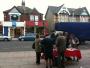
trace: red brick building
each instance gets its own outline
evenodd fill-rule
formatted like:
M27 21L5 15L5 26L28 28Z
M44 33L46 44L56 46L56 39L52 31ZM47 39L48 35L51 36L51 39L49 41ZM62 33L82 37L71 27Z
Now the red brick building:
M0 20L0 35L2 35L3 25L2 27L2 22Z
M43 14L37 11L37 9L36 8L31 9L31 8L25 6L25 1L22 0L22 5L21 6L14 6L12 8L4 11L3 11L3 14L4 14L4 21L16 21L16 22L24 22L25 21L26 25L25 24L26 32L37 32L37 33L43 33L44 30L44 27L45 25L44 25L44 22L45 24L48 24L47 22L43 21ZM15 33L20 34L20 32L23 28L18 28L19 31ZM17 29L17 28L16 29ZM17 31L17 30L16 31Z

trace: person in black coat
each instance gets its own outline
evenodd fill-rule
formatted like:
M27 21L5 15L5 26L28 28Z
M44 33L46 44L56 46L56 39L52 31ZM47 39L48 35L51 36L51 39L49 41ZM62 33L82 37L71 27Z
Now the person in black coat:
M50 36L50 37L52 40L53 45L55 45L56 41L55 43L57 37L56 37L55 33L52 33Z
M54 58L52 57L53 43L52 42L53 42L51 38L47 38L46 36L44 39L41 41L42 47L43 48L44 56L45 56L45 61L46 61L46 68L48 68L48 65L50 66L50 68L52 68L52 58ZM50 63L48 64L48 62ZM49 64L50 64L50 65Z

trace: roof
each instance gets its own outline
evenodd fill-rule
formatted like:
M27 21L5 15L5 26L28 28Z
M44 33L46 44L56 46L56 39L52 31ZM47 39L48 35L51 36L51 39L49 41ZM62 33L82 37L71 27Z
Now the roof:
M81 7L83 8L78 8L76 9L72 8L68 8L68 9L72 16L74 12L74 15L81 15L81 14L83 11L84 9L89 16L89 13L86 8L87 7Z
M83 8L76 8L78 9L72 8L67 8L69 11L71 16L72 14L73 16L73 11L74 13L74 15L81 15L81 14L83 11L84 9L89 16L89 13L86 7L81 7ZM58 7L56 6L48 6L48 8L46 13L46 15L48 11L52 12L53 14L58 13L60 9L61 9L64 4Z
M15 7L22 13L31 13L32 9L31 9L27 7L19 6Z
M32 9L28 7L22 6L13 6L12 8L7 10L3 11L4 13L8 13L14 8L16 8L20 13L31 14L32 11L34 10L38 12L40 14L43 14L37 11L37 9L36 8Z
M76 15L82 15L80 14L84 11L82 10L86 10L86 12L89 16L89 13L86 8L87 7L84 7L76 9L75 14Z
M41 13L35 8L33 8L33 10L29 13L34 13L34 15L37 11L38 14L43 14Z
M75 8L68 8L68 9L70 13L70 15L73 15L73 12L75 12Z
M53 6L48 6L48 8L52 13L56 13L57 12L57 8L59 7Z
M53 13L58 13L58 12L64 4L58 7L56 6L48 6L49 10Z

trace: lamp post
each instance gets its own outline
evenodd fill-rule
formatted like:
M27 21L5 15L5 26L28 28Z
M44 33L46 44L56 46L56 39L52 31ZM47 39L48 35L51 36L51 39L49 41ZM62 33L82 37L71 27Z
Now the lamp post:
M43 20L43 34L45 35L45 26L44 25L45 25Z
M35 14L34 16L34 25L35 23L34 28L34 33L37 33L37 26L38 24L37 19Z
M34 29L34 33L37 33L37 28L38 22L34 21L35 24Z
M24 35L25 37L25 33L26 29L25 30L26 26L25 21L24 22Z

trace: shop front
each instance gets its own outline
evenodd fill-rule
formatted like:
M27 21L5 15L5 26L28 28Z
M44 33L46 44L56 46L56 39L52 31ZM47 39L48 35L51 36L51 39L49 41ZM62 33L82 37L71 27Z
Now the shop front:
M20 36L21 35L25 35L25 22L16 22L16 25L14 26L12 26L12 22L3 22L3 35L5 36L9 36L13 38L16 38Z
M47 29L48 27L48 22L42 20L40 21L35 21L37 22L31 21L26 21L26 30L27 32L31 32L36 33L34 32L41 34L45 34L44 30L45 32L45 29L48 33Z

